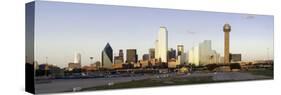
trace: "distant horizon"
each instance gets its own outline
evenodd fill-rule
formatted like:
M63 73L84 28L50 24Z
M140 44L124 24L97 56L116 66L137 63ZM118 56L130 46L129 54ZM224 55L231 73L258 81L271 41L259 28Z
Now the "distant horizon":
M188 52L189 49L197 45L204 40L212 40L212 49L217 51L223 57L224 40L223 25L228 22L231 26L232 30L230 33L230 53L242 53L242 61L256 60L273 59L274 40L273 39L274 30L273 25L273 16L263 15L255 15L231 13L203 12L201 11L176 10L172 9L145 8L135 7L89 4L69 3L42 1L36 1L35 23L35 60L40 64L45 63L47 56L48 58L48 63L56 65L60 67L66 67L68 63L74 61L74 53L79 52L82 56L82 65L86 65L90 64L90 57L94 57L94 62L101 61L101 53L107 42L110 44L113 49L113 56L117 56L120 48L124 51L124 61L126 58L126 49L137 49L138 58L141 59L143 54L148 54L149 48L155 48L154 42L157 38L157 33L161 25L167 27L168 33L168 49L171 48L176 49L177 44L184 44L184 52Z

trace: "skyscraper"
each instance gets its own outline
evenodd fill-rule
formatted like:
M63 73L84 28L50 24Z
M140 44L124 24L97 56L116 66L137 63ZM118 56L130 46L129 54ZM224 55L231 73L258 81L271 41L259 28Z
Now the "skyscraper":
M200 65L204 65L209 64L210 60L210 58L212 50L211 44L211 40L205 40L199 44L199 59Z
M130 63L137 63L138 60L137 51L136 49L127 49L127 57L126 55L127 59L127 62Z
M155 54L154 58L157 59L159 58L159 52L158 45L159 41L157 39L155 42Z
M184 45L177 45L177 56L179 56L183 54L184 52Z
M230 62L236 62L234 63L241 62L242 57L241 56L243 55L239 54L230 54Z
M215 63L219 63L219 61L220 55L214 50L212 50L211 44L211 40L204 40L203 42L199 43L199 45L189 50L189 63L191 63L197 65L205 65Z
M189 63L193 64L197 66L200 65L199 62L199 46L194 46L196 47L192 47L189 51L189 57L188 55L189 59L188 57L189 61L188 59Z
M143 54L142 59L143 60L149 60L149 54Z
M171 47L168 51L168 60L171 60L172 58L176 59L176 50L172 48Z
M109 43L107 43L103 51L102 52L102 66L103 68L112 69L113 57L113 51Z
M155 57L155 48L151 48L150 47L149 52L150 59L154 59Z
M79 53L75 53L74 62L74 63L78 63L81 64L81 54Z
M229 50L229 33L231 30L231 26L230 25L226 23L223 27L224 35L224 63L227 64L229 63L229 53L230 55Z
M162 60L160 61L163 62L167 62L167 58L168 42L168 32L166 27L162 26L161 26L158 33L158 38L157 38L158 40L156 42L156 46L155 50L156 48L155 52L156 50L156 56L155 54L156 59Z
M120 49L119 52L119 59L123 60L121 61L124 62L124 54L122 49Z
M122 64L123 62L123 61L120 56L114 56L114 64Z
M74 64L76 68L81 68L82 67L81 62L81 54L79 53L75 53L74 58L74 60L73 64ZM72 63L72 62L71 61L71 63Z
M123 55L124 57L123 50L121 48L119 51L119 55L118 56L114 56L114 64L123 64L124 63L124 59Z

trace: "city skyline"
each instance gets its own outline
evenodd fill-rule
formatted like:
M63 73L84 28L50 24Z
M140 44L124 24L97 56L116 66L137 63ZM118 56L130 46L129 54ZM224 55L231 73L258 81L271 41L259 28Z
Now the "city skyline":
M42 64L47 56L49 64L55 64L61 67L65 67L69 62L73 62L73 53L78 52L82 55L81 60L82 65L89 64L90 60L89 57L94 57L94 61L101 61L101 53L106 43L109 42L113 50L113 56L119 55L118 54L119 49L127 50L125 49L137 49L138 59L142 59L142 55L149 53L149 49L154 48L154 43L157 38L157 33L160 26L166 26L168 31L168 48L176 49L178 44L184 45L184 51L186 52L199 43L204 40L212 40L212 48L222 55L223 53L224 40L222 27L226 22L231 24L232 28L230 40L230 52L238 53L242 53L243 57L243 60L264 59L268 57L268 52L271 59L273 56L273 16L257 15L241 14L192 11L182 10L161 9L151 8L127 7L117 6L97 5L77 4L53 2L39 2L35 14L36 31L35 38L35 60Z

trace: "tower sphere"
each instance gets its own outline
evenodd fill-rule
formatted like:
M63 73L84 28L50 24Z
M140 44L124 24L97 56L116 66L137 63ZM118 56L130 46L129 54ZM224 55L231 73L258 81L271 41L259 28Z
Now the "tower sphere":
M226 32L230 32L231 30L231 26L229 24L225 24L223 28L223 31Z

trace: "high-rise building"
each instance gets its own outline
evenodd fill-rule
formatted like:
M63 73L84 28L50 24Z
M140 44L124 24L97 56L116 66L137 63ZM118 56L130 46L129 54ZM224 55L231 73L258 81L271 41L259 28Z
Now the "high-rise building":
M121 48L119 51L119 55L118 56L114 56L114 64L123 64L124 63L124 59L123 55L124 57L123 50Z
M102 66L103 68L112 69L113 57L113 51L109 43L107 43L103 51L102 52Z
M149 60L149 54L143 54L142 59L143 60Z
M231 26L229 24L225 24L223 27L224 35L224 63L227 64L230 62L229 57L229 53L230 55L229 50L229 46L230 48L229 43L230 45L229 40L229 34L231 30Z
M204 40L203 42L199 43L199 45L190 49L189 51L188 60L189 58L189 63L197 65L204 65L218 63L220 62L220 55L214 50L212 50L211 45L211 40Z
M187 60L187 54L183 52L181 55L177 56L177 62L180 64L184 64L188 63Z
M177 46L177 62L180 64L188 63L186 62L187 60L186 56L187 58L187 56L185 52L184 51L184 45L180 44L178 45Z
M115 69L121 69L123 64L123 58L122 60L123 57L119 55L120 56L114 56L114 64L111 66ZM120 55L120 50L119 53Z
M186 61L186 54L184 52L184 45L180 44L181 45L177 45L177 62L180 64L184 64Z
M157 37L158 41L157 39L156 44L155 52L156 52L155 58L160 60L162 62L167 62L167 58L168 42L168 32L166 27L162 26L161 26L158 33L158 39Z
M149 51L149 55L150 57L148 58L153 59L155 58L155 48L150 48Z
M183 54L184 52L184 45L177 45L177 56L179 56Z
M124 54L122 49L120 49L119 52L119 60L123 60L121 61L124 62Z
M127 59L127 62L130 63L137 63L138 60L137 51L136 49L127 49L127 57L126 55Z
M159 52L158 45L159 41L157 39L155 42L155 54L154 58L157 59L159 58Z
M176 50L172 48L171 47L168 51L168 60L175 59L176 59Z
M210 63L210 58L212 54L211 55L212 51L211 44L211 40L205 40L199 44L199 59L200 65L205 65Z
M230 54L230 61L233 62L240 62L242 58L241 55L242 54Z
M194 46L196 47L192 47L189 51L189 57L188 60L189 58L189 63L192 64L196 65L197 67L199 64L199 46Z
M120 56L114 56L114 64L122 64L123 62L123 61Z
M72 69L78 69L82 67L81 64L81 54L79 53L75 53L74 57L74 61L69 63L68 66L69 64L68 68L69 67Z
M81 54L79 53L75 53L74 62L74 63L78 63L81 64Z

